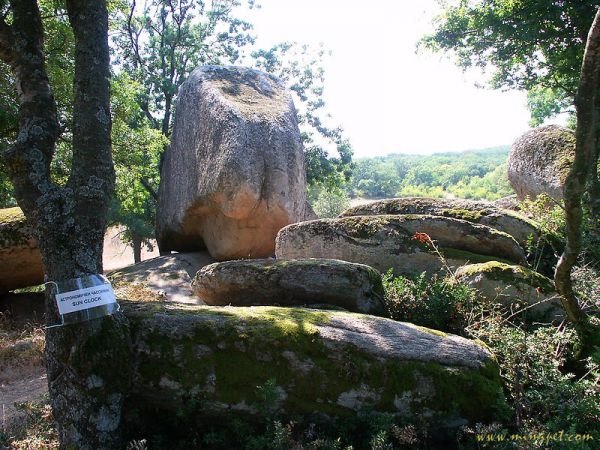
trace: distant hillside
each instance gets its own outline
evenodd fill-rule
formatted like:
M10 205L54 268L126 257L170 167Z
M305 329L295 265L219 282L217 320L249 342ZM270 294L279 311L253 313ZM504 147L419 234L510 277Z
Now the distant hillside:
M513 193L506 176L506 162L510 148L509 145L491 148L470 150L462 152L449 152L424 155L393 154L382 157L357 159L354 173L347 187L351 197L376 198L407 196L454 197L495 200Z

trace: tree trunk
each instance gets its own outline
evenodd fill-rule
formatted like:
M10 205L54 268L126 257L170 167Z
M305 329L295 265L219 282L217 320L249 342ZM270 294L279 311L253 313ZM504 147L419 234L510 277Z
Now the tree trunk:
M137 264L141 262L142 241L142 237L135 233L132 233L132 243L134 259L134 263Z
M169 136L169 132L171 112L171 108L173 95L171 94L165 94L165 111L162 123L161 131L164 136L168 138Z
M571 276L571 269L576 264L581 248L581 230L582 212L581 201L587 185L594 179L598 161L597 147L598 143L598 100L600 81L600 10L598 10L588 36L576 100L577 118L576 143L575 159L565 182L564 191L567 242L563 253L557 266L554 279L557 291L561 294L563 305L570 320L576 324L585 322L586 316L579 304L572 285Z
M110 144L108 21L105 1L89 0L67 0L67 8L76 43L75 56L73 150L73 162L70 179L64 188L51 183L49 169L58 133L55 104L45 71L42 24L36 0L11 0L12 24L0 19L0 57L10 65L16 82L19 102L19 140L4 156L17 199L37 235L48 281L58 282L91 274L102 274L102 246L108 208L114 189L114 174ZM50 396L62 448L95 449L121 447L121 407L129 385L128 366L130 348L127 322L121 314L72 325L48 329L46 336L46 355ZM53 323L60 321L52 289L48 289L46 304L48 322Z

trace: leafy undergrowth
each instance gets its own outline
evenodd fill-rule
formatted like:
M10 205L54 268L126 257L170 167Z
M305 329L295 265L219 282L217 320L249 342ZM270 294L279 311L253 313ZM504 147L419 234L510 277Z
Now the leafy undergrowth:
M457 437L457 448L466 450L483 448L531 450L542 449L565 449L592 450L600 446L600 347L588 358L581 359L578 354L580 345L576 331L569 322L555 323L531 323L519 314L492 303L481 303L468 288L457 283L452 278L434 277L428 281L423 275L416 277L392 277L389 272L384 278L387 308L392 318L456 333L485 342L498 359L508 401L513 409L512 419L508 423L477 424L463 428ZM600 328L600 271L586 266L576 268L572 276L582 305L589 316L592 327Z

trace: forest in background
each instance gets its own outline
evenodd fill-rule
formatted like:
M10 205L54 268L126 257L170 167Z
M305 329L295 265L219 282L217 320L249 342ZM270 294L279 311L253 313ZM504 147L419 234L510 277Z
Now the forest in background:
M420 196L440 198L451 196L461 198L495 200L513 193L506 176L506 163L509 151L509 145L490 148L471 150L455 153L437 153L430 155L393 154L381 157L357 159L353 174L346 188L350 197L377 198Z
M309 199L316 213L321 217L334 217L350 206L351 199L376 199L402 197L460 198L479 200L495 200L514 193L508 181L506 164L510 148L506 145L490 148L469 150L461 152L446 152L427 155L399 154L356 159L353 164L352 174L349 180L328 191L319 185L309 187Z

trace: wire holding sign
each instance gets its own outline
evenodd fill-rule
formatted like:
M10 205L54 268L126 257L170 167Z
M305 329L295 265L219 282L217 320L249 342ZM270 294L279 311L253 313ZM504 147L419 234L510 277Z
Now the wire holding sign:
M112 314L120 310L110 282L102 275L96 274L58 282L53 282L47 283L54 286L56 290L54 294L61 319L61 323L54 326L59 326L86 321Z

